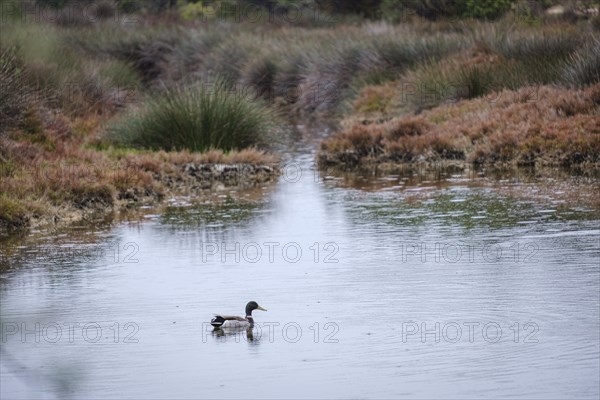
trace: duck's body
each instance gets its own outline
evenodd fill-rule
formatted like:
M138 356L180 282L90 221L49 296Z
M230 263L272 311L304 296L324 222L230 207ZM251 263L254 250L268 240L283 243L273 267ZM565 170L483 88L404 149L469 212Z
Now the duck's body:
M234 316L220 315L215 315L215 317L211 320L211 324L214 328L219 329L244 329L253 326L254 322L253 318Z
M245 329L254 326L254 320L252 316L252 311L256 310L267 311L267 310L261 307L255 302L251 300L246 306L245 313L246 311L245 317L225 315L216 315L211 321L211 325L216 329Z

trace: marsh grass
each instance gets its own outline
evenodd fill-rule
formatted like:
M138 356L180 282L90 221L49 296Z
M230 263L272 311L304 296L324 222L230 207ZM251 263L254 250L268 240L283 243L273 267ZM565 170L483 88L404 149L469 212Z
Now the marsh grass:
M381 83L395 79L409 67L422 62L440 59L470 45L472 40L456 33L425 32L420 36L407 27L384 24L369 24L340 27L336 29L288 27L252 29L246 25L220 22L211 27L197 26L186 29L179 27L143 27L131 31L87 29L81 30L81 34L69 33L68 40L74 47L95 58L113 57L134 67L146 87L174 86L183 81L212 78L218 75L232 85L239 84L252 88L264 97L278 100L278 104L294 104L293 110L304 113L335 110L340 103L354 93L354 86L361 86L367 83Z
M202 152L212 149L220 149L226 151L241 149L264 144L275 114L260 102L243 93L236 92L225 80L220 79L211 85L199 85L171 88L153 95L137 110L125 116L109 129L109 137L115 141L126 145L157 150L181 150L185 149Z
M539 31L530 31L510 33L505 31L501 36L491 37L486 40L488 46L496 52L509 59L523 60L532 59L543 60L547 61L558 60L565 58L581 45L585 37L581 32L577 31L570 27L562 29L558 27L551 29L543 29Z
M561 77L563 82L570 87L581 88L596 83L600 82L600 38L596 38L579 50L571 55L562 65Z
M98 74L101 79L106 79L110 85L119 88L137 88L141 85L141 80L139 75L131 64L118 60L110 60L98 64Z
M20 229L28 223L29 219L26 210L23 205L18 202L13 200L6 196L0 194L0 235L2 232L3 228L9 232Z
M573 87L581 87L597 82L598 50L593 45L599 41L594 38L585 37L579 32L569 28L562 30L556 27L544 28L538 32L528 29L511 32L500 26L477 28L470 34L472 46L465 50L450 52L449 56L439 59L431 58L423 62L417 63L407 72L396 79L399 87L408 88L401 101L377 101L373 98L374 90L369 87L358 91L356 104L362 107L366 103L395 103L414 111L429 109L442 104L480 97L505 89L516 90L523 87L535 85L569 85Z
M0 132L9 128L21 125L29 108L33 105L34 94L31 88L27 84L27 72L17 58L14 49L0 49L0 118L2 121L0 128Z
M275 81L279 67L275 60L270 57L266 57L262 58L259 58L248 65L242 73L241 83L244 88L250 89L255 93L255 97L267 100L273 99L275 91Z
M90 58L76 46L70 45L69 37L76 35L69 30L63 30L51 24L43 24L11 22L3 25L2 48L11 50L27 72L21 79L24 88L26 86L36 93L36 97L43 105L56 109L71 116L80 117L88 114L113 112L116 108L115 91L125 88L135 88L139 86L140 78L131 64L112 58L104 57Z
M384 23L367 23L329 28L273 27L267 28L220 22L210 26L143 25L132 29L71 28L55 39L51 33L47 40L68 43L71 50L90 56L97 63L105 63L98 69L100 77L81 76L77 71L90 69L87 65L59 69L81 81L93 82L98 86L123 85L141 79L144 88L152 89L177 86L185 81L212 79L218 75L232 85L240 85L253 90L264 99L275 100L277 104L294 105L287 110L305 114L338 112L347 100L355 96L363 87L401 79L408 70L419 71L421 76L411 75L412 83L426 87L440 87L461 86L470 88L453 94L454 99L470 98L485 94L496 88L516 88L529 84L555 83L562 73L559 65L582 43L585 36L570 27L556 26L534 29L503 24L464 23L449 29L442 24L393 25ZM463 52L475 46L484 47L505 61L501 65L472 67ZM428 104L419 104L417 108L426 108L445 101L441 100ZM462 66L452 66L448 58L464 62ZM41 75L59 77L59 73L42 72Z

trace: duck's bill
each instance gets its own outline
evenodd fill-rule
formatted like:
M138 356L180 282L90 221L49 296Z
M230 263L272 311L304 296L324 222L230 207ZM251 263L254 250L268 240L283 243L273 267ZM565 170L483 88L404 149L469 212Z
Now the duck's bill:
M260 306L259 307L258 305L257 310L266 311L268 310Z

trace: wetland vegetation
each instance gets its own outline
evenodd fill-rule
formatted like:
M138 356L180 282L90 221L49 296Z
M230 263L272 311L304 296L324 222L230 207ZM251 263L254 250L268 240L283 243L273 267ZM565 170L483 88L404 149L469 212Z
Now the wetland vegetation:
M600 151L599 104L600 39L597 7L584 1L546 1L542 7L519 1L385 1L345 3L336 1L270 2L81 1L77 5L40 0L20 2L3 1L2 39L0 45L1 126L0 147L0 225L4 233L39 225L65 224L87 215L158 202L172 194L210 187L206 179L231 184L259 182L278 176L281 155L294 139L290 132L298 120L325 120L336 131L319 146L318 163L324 167L353 168L366 165L397 166L404 163L442 163L578 167L585 171L597 169ZM194 171L202 164L244 164L240 180L223 179L220 168L208 167L200 178ZM188 186L190 173L197 181Z

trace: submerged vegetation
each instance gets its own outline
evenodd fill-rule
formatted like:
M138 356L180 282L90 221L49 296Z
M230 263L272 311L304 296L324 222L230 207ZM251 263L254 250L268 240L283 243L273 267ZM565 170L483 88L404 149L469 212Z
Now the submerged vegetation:
M549 16L542 7L526 6L516 1L376 1L272 2L250 1L261 13L253 20L239 11L249 2L124 1L91 0L78 3L32 0L19 3L0 0L4 10L0 48L0 200L0 226L27 226L29 220L54 220L60 210L110 210L148 198L159 199L178 181L186 181L190 163L243 163L257 166L274 163L273 144L285 141L284 119L323 117L342 122L340 131L324 141L319 156L320 163L350 166L365 163L392 163L439 160L485 163L589 165L599 163L598 118L599 47L597 10L582 2L570 2L562 16ZM71 165L72 173L48 179L36 172L56 165ZM33 18L23 10L30 6L54 8L53 18ZM127 169L128 181L112 172Z

